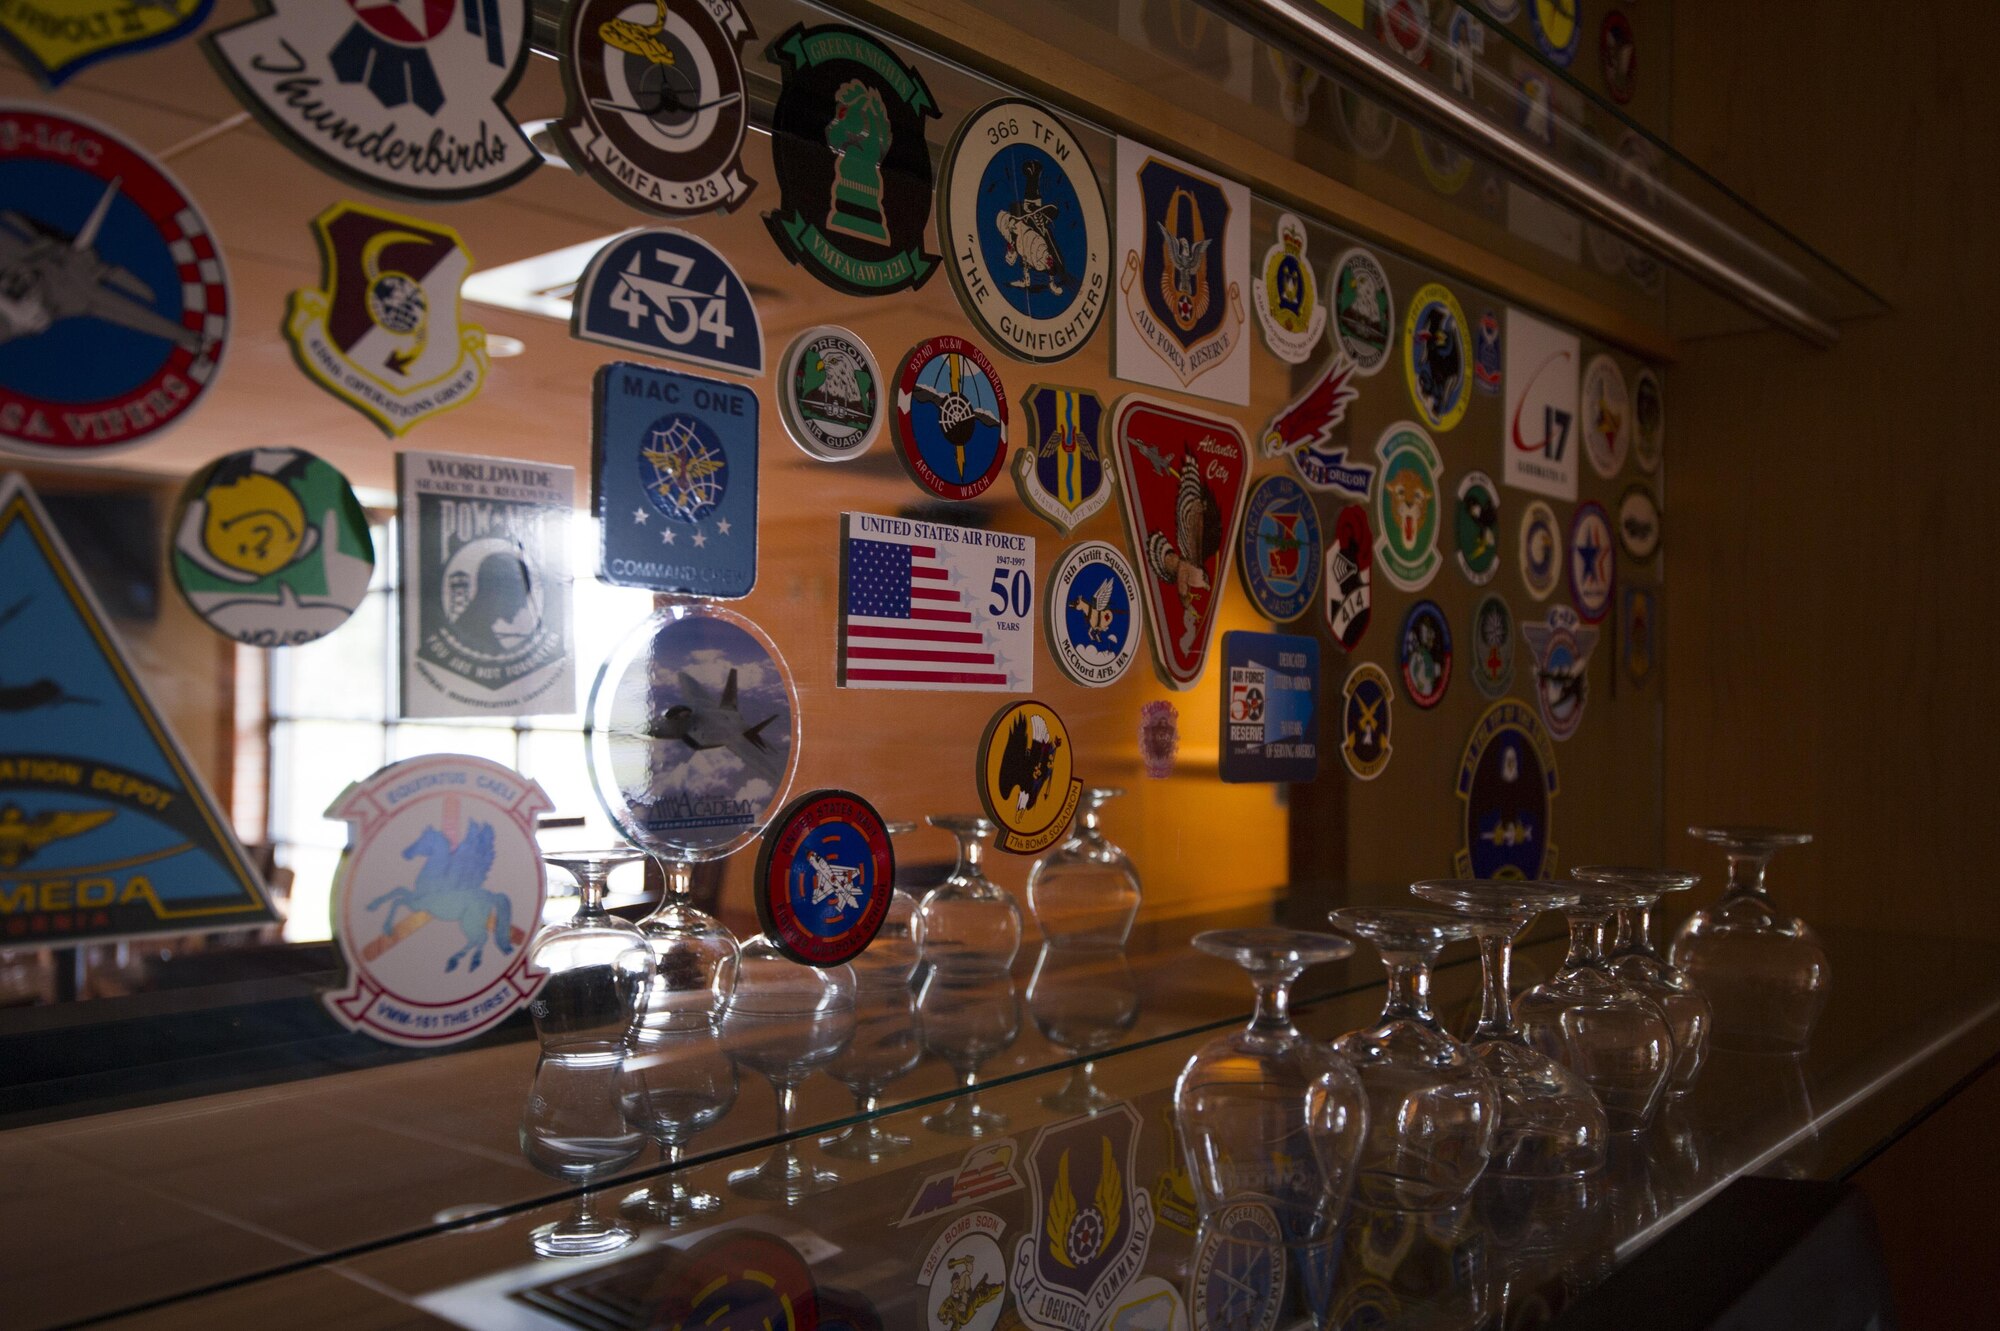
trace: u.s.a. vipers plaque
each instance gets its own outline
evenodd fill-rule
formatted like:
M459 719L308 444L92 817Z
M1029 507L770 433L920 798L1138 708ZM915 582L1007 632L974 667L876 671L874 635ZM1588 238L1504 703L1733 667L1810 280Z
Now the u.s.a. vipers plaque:
M783 255L835 289L856 296L882 295L921 286L935 271L940 257L924 250L924 235L932 203L933 172L925 134L926 121L941 114L921 74L868 34L843 25L796 26L772 43L765 54L782 70L783 82L772 120L772 152L781 205L763 219Z
M53 89L102 60L158 48L193 33L209 16L215 0L151 0L142 4L125 0L38 0L31 4L16 4L0 9L0 46L10 50L44 86Z
M561 65L566 111L555 127L556 142L566 158L627 204L648 212L678 217L737 207L755 187L740 168L740 152L750 116L739 48L756 34L735 0L570 0L561 20Z
M1113 372L1120 378L1242 405L1248 404L1250 352L1244 340L1244 290L1249 280L1249 191L1245 186L1214 177L1177 158L1121 136L1117 143L1119 285L1127 318L1118 321Z
M445 453L406 452L397 456L401 553L401 682L399 716L508 716L565 713L575 711L571 581L566 538L574 488L573 469L551 464Z
M542 157L502 105L527 65L530 12L528 0L260 0L258 16L207 37L207 49L239 100L308 161L350 183L394 197L421 201L467 199L503 190L541 165Z
M484 330L461 322L460 288L473 260L452 228L344 201L322 212L312 223L322 257L322 287L292 292L284 330L302 371L369 418L391 437L400 436L430 416L467 403L481 388L489 363Z

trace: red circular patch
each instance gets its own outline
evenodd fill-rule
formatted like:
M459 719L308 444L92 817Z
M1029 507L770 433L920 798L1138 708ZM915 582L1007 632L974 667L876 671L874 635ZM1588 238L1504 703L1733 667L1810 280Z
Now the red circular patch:
M762 928L783 953L799 962L824 968L840 965L861 954L879 931L893 898L894 856L887 828L877 811L862 797L841 789L821 789L797 797L782 810L764 836L757 861L755 902Z
M948 334L923 341L906 354L899 373L893 423L899 458L914 482L946 501L967 501L982 495L1004 471L1007 453L1008 398L999 373L980 347L966 339Z

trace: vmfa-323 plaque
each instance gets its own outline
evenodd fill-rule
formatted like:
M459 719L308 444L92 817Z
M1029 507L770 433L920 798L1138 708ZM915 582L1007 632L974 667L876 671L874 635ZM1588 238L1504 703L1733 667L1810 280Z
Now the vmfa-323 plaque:
M575 710L571 577L565 540L574 487L572 468L542 463L408 451L397 456L402 545L400 716L423 717L568 713Z

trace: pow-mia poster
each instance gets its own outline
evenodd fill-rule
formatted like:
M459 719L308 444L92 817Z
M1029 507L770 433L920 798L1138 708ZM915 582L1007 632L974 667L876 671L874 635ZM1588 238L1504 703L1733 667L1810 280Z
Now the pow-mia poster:
M571 467L442 453L404 452L397 456L402 542L400 715L407 717L555 715L575 711L571 578L565 542L575 483Z

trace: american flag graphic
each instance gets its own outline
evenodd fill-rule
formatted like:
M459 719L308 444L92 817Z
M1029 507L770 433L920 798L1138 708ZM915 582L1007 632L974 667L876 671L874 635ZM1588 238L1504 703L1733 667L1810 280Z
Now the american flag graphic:
M1026 691L1031 688L1032 604L1005 604L1005 593L991 591L993 577L1011 588L1014 572L979 544L854 535L851 525L845 541L838 678L841 687L959 690ZM1015 537L1027 545L1025 587L1033 586L1032 541ZM996 599L1004 603L1000 614L991 612Z

